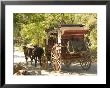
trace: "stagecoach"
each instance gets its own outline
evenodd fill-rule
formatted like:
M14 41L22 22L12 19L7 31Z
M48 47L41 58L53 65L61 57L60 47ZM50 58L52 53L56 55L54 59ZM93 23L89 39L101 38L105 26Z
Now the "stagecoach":
M63 63L64 65L68 66L72 63L76 63L76 62L80 63L81 67L85 70L88 70L90 68L91 64L91 58L90 51L88 46L89 42L87 40L86 34L90 31L87 29L85 29L84 25L80 24L66 24L62 25L58 26L60 27L54 28L50 28L47 30L46 31L46 36L47 34L45 41L45 54L47 58L51 63L53 70L58 71L60 71Z

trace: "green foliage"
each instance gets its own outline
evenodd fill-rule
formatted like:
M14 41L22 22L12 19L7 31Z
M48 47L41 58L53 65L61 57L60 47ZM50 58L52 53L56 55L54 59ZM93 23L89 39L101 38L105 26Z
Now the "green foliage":
M90 47L91 51L92 51L96 52L97 48L97 14L95 13L81 13L77 14L67 13L15 13L13 14L14 26L13 24L14 28L13 30L14 34L14 44L17 45L27 44L31 43L33 44L37 44L41 46L44 46L44 42L43 41L45 38L46 37L45 32L46 29L51 28L58 27L58 25L63 24L82 24L90 30L89 34L86 35L89 40L90 38L90 43L91 43Z

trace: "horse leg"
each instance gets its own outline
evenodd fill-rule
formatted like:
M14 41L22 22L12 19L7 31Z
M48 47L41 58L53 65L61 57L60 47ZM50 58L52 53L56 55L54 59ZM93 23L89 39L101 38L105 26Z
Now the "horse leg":
M32 66L33 59L31 57L31 64Z
M33 61L33 56L29 58L31 58L31 66Z
M26 62L28 65L28 60L27 62L28 58L26 57L25 56Z
M35 68L37 65L37 58L35 58Z

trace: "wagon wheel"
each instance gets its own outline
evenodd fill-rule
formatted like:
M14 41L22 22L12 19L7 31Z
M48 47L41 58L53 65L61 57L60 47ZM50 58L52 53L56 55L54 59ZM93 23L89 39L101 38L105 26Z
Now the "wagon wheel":
M63 61L66 67L69 67L71 64L71 60L65 60Z
M88 70L90 68L91 64L91 58L83 57L85 58L81 58L80 60L80 64L81 66L84 70Z
M41 64L42 64L41 68L45 70L47 70L48 66L48 61L46 56L44 54L41 59Z
M55 44L52 49L51 52L51 61L52 67L54 71L60 71L61 69L61 50L59 44Z

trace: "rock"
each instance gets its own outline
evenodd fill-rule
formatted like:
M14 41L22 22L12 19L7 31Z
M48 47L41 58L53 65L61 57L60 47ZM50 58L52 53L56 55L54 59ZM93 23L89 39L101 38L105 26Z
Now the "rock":
M14 74L17 75L23 75L23 72L25 72L25 70L19 70L19 71Z
M18 72L20 70L24 70L25 69L24 65L23 67L21 63L17 63L19 64L15 64L14 67L13 72L14 74Z
M43 74L47 74L48 76L49 72L46 71L48 70L41 70L42 75Z
M36 75L36 72L34 71L26 71L26 70L21 73L24 75Z
M41 70L36 71L38 72L38 75L41 75Z

